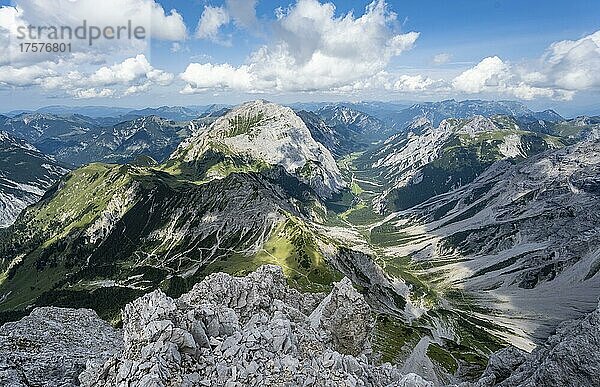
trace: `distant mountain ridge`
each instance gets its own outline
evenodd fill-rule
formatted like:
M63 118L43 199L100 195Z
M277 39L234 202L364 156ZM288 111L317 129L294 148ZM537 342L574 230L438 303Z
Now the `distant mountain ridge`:
M188 121L199 118L204 115L218 110L229 105L209 105L207 106L188 107L174 106L172 107L168 106L164 106L156 108L147 108L135 110L132 110L118 117L123 121L130 120L146 116L157 116L167 120L180 121Z
M109 122L80 115L57 115L46 113L24 113L0 122L0 130L4 130L16 137L25 139L44 153L63 163L76 166L92 162L129 162L142 155L148 156L160 161L164 160L178 145L182 140L190 135L195 127L204 124L198 121L175 121L156 116L140 116L129 121Z
M327 106L319 109L315 112L329 127L338 132L339 137L349 137L355 142L370 145L371 142L375 142L383 140L394 134L395 130L381 120L361 111L342 105L336 105L332 106Z
M522 103L515 101L495 101L473 100L457 101L452 99L438 102L428 102L415 104L408 108L400 112L395 116L395 120L399 123L404 123L407 125L412 121L420 117L424 117L431 121L435 126L439 125L444 119L453 118L466 118L478 115L489 117L496 115L502 115L511 116L516 118L525 117L543 120L554 121L561 121L565 119L553 111L549 110L541 112L534 112Z
M82 134L94 129L99 128L99 124L92 118L76 114L62 116L46 113L23 113L7 119L2 123L2 130L6 131L17 137L21 138L31 143L38 143L53 138L58 138L66 135L75 134Z
M518 161L540 152L566 145L559 137L533 132L521 127L519 121L511 117L503 116L494 116L490 118L479 115L464 119L444 119L437 127L425 117L416 120L402 133L388 139L385 143L361 156L358 160L366 169L372 170L386 188L381 196L375 199L375 208L382 212L406 209L432 196L454 189L471 181L497 160L506 158Z
M132 108L127 108L103 106L70 106L54 105L38 108L40 109L33 109L15 110L5 113L8 116L12 117L23 114L42 113L61 115L81 114L93 118L110 117L119 116L133 110Z
M62 116L79 115L101 120L111 118L126 121L144 116L155 115L167 119L179 121L191 120L199 117L203 114L209 113L232 105L220 104L213 104L209 105L185 106L170 106L150 107L139 109L102 106L63 106L57 105L44 107L34 110L15 110L5 113L6 116L13 117L21 115L36 114L48 114Z
M549 121L565 119L551 109L538 112L533 111L521 102L508 100L504 101L470 100L458 101L453 99L436 102L393 102L373 101L351 102L316 102L294 103L286 105L296 110L314 111L328 107L344 107L362 112L389 124L402 120L406 122L418 115L419 112L435 112L444 118L466 118L466 116L479 114L486 116L495 114L512 115L517 117L526 116ZM78 114L94 118L119 117L138 115L157 115L167 119L179 120L192 119L205 113L233 106L228 104L214 104L208 105L168 106L137 108L127 108L103 106L69 106L53 105L31 110L14 110L3 114L10 117L25 113L46 113L60 115L67 115ZM439 116L428 117L436 124ZM594 111L590 111L590 115L596 115Z
M177 147L181 141L191 135L194 127L192 123L184 122L180 123L156 116L146 116L117 124L112 127L97 129L94 133L83 136L73 135L66 144L60 144L56 149L50 144L45 150L60 160L67 161L75 165L83 165L91 162L122 163L130 162L141 156L148 156L160 162L167 158Z

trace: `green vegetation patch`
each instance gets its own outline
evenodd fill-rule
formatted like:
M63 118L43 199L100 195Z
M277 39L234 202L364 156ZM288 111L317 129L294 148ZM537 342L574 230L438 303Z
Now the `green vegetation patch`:
M206 274L222 271L237 276L245 276L259 267L266 264L273 264L281 267L290 285L302 291L318 292L329 291L333 282L338 281L342 278L341 274L328 266L315 241L315 236L308 228L295 218L289 217L286 221L282 222L274 229L262 248L253 257L237 253L210 264L201 271Z
M352 181L351 185L351 189L352 193L356 195L360 195L363 191L363 189L354 181Z
M372 339L372 347L375 352L381 355L380 361L383 363L386 362L396 363L407 352L406 347L411 347L417 344L423 333L417 328L409 326L391 317L384 315L379 315L377 319Z
M388 222L382 224L371 229L370 237L371 243L376 245L385 247L398 246L405 244L415 239L415 238L404 232L400 230L392 224Z
M451 374L455 374L458 368L458 365L456 360L451 353L446 350L438 345L434 343L430 343L427 349L427 355L429 358L437 363L449 373Z
M46 247L57 239L65 237L74 229L81 229L95 221L106 208L111 199L116 198L132 180L132 173L142 173L143 169L130 166L117 166L102 164L91 164L70 173L59 189L52 193L33 208L35 215L33 220L37 225L39 230L46 231L54 237L46 242ZM57 230L61 230L59 234L54 234Z
M395 278L399 278L405 281L411 288L411 296L420 298L428 304L428 306L433 307L437 304L439 297L434 288L430 286L427 282L423 280L417 275L413 269L413 263L409 257L402 257L398 258L391 258L385 259L384 269L386 273Z
M348 211L344 214L344 218L354 225L363 226L369 225L379 221L383 220L384 217L375 212L371 205L360 202L357 206Z
M262 121L264 117L263 113L252 115L238 115L233 118L229 119L230 130L227 134L227 137L234 137L243 134L249 134L247 135L252 136L251 129L255 127Z
M233 173L261 172L269 169L272 167L268 163L258 160L253 160L246 162L241 162L241 160L233 158L225 158L223 161L212 166L206 171L206 177L209 179L216 176L223 178Z

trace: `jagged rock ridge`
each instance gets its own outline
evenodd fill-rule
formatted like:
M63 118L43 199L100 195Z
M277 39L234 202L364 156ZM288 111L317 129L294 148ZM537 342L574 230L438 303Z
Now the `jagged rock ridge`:
M466 119L444 119L436 128L428 118L421 117L412 122L405 133L401 133L390 138L381 146L361 156L361 163L365 169L371 170L385 188L384 192L374 200L374 208L380 212L407 209L437 194L441 194L466 184L473 180L495 161L502 159L521 160L545 150L564 146L559 138L530 131L520 126L519 122L512 117L502 116L494 116L490 118L479 115Z
M176 301L158 291L148 294L128 305L124 312L124 351L102 365L93 364L80 376L83 386L137 385L142 386L240 386L275 385L298 386L352 385L374 386L396 385L431 386L415 375L403 376L396 367L389 364L375 366L369 363L369 335L373 322L369 306L346 279L336 284L329 295L301 293L288 288L280 267L264 266L244 278L236 278L221 273L213 274Z
M373 365L369 338L374 320L369 307L347 278L335 284L330 294L302 293L288 288L280 267L264 266L246 277L234 277L221 273L211 275L176 301L159 291L151 292L126 306L123 331L113 329L99 319L94 312L85 309L39 308L18 322L6 324L0 328L0 382L8 386L121 386L272 386L392 386L431 387L435 385L412 373L402 375L399 368L390 364ZM511 347L502 350L491 357L487 369L478 381L461 383L459 387L573 386L590 387L598 385L600 372L600 306L596 311L580 319L563 323L544 345L528 354Z

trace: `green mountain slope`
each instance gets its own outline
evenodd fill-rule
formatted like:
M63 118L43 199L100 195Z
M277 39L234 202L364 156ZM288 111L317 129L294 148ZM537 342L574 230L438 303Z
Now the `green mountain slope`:
M162 165L125 165L91 164L73 171L46 193L41 201L25 210L13 225L0 234L0 310L5 312L24 310L33 305L90 306L106 318L118 319L120 307L139 295L161 286L172 293L183 292L212 271L246 272L265 263L276 263L283 267L292 285L311 291L325 290L341 274L329 264L336 247L331 239L317 235L307 222L324 216L325 208L315 191L322 193L340 189L342 179L329 171L327 176L321 175L322 165L334 162L326 149L314 141L300 119L289 109L258 102L264 114L256 123L236 110L213 123L210 134L200 133L186 142ZM272 139L281 149L264 155L260 150L271 132L280 136ZM249 132L257 130L262 132L249 137ZM248 111L248 104L240 108Z
M307 202L293 197L298 194L310 197L310 189L299 182L293 188L284 171L276 168L260 173L232 173L225 177L200 184L176 178L160 170L133 166L117 166L94 164L75 171L64 179L37 204L27 209L12 227L4 231L1 241L3 279L0 290L3 295L2 310L21 309L34 302L38 304L69 305L85 299L87 294L111 292L107 313L115 313L122 303L157 286L169 286L174 281L192 284L204 276L208 265L228 259L268 261L268 256L258 254L266 243L274 249L284 249L277 259L284 259L292 269L311 276L315 283L328 284L335 275L322 262L315 249L294 236L280 237L271 234L285 234L290 227L302 227L301 221L295 220ZM287 181L288 193L279 185L281 178Z

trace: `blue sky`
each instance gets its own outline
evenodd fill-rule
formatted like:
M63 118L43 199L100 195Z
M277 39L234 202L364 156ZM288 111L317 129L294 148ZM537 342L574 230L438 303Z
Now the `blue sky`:
M218 102L234 103L260 97L282 102L325 100L388 100L419 101L451 98L518 99L535 108L553 107L566 114L580 113L598 106L600 79L595 70L600 63L600 1L571 1L399 1L347 1L289 0L285 1L247 0L107 0L103 9L118 8L121 12L142 2L146 7L144 12L129 11L135 22L151 28L151 37L144 42L124 43L100 42L89 50L76 54L33 56L18 53L10 34L17 25L42 23L51 19L57 24L69 25L83 19L111 25L124 21L117 14L100 17L92 0L0 1L0 44L5 37L4 61L0 60L0 102L5 110L53 104L133 106L188 105Z
M388 4L399 16L399 28L422 32L417 50L407 53L400 62L407 66L427 66L431 57L437 53L447 51L455 52L457 60L475 62L488 55L499 55L513 58L528 57L533 53L541 54L550 43L559 40L576 38L593 33L600 28L600 6L598 2L590 0L564 1L516 0L500 1L496 0L408 1L389 0ZM240 30L236 35L235 46L228 49L214 44L199 44L198 48L209 53L221 52L223 56L215 54L217 58L243 61L247 53L264 40ZM160 1L166 10L174 8L182 11L188 28L195 29L202 12L204 5L222 5L224 1L173 1ZM258 16L265 21L273 19L275 8L289 6L292 1L259 1L257 9ZM368 1L347 0L334 2L339 16L353 10L358 14L363 12ZM231 32L237 32L232 27Z

